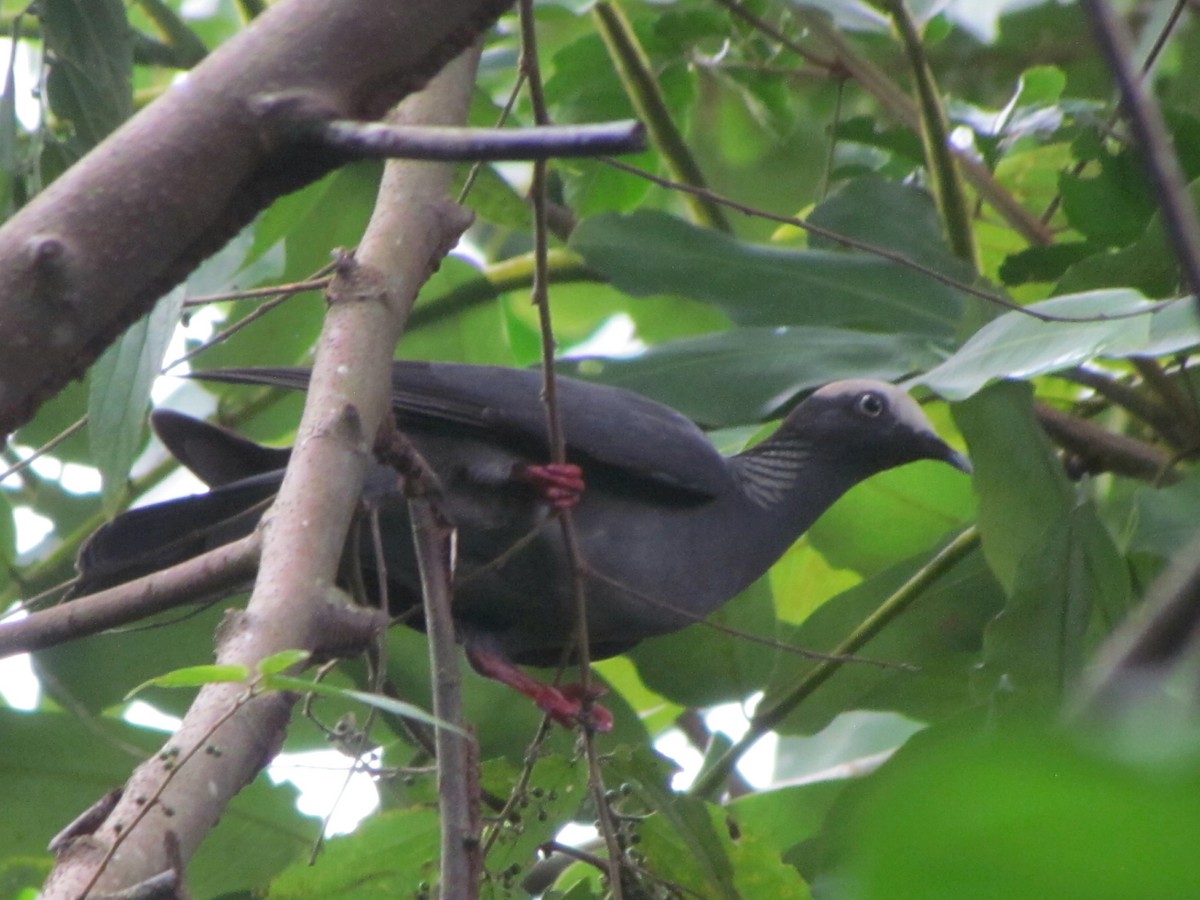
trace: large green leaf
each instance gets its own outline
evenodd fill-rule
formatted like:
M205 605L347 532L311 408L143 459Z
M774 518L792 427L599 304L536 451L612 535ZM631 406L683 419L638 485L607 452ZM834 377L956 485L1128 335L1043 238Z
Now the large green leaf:
M915 739L873 777L854 798L838 846L843 864L829 877L835 888L828 897L861 900L920 898L924 900L1026 900L1031 897L1121 900L1131 897L1191 897L1200 895L1200 857L1192 851L1200 840L1200 806L1193 801L1200 786L1200 768L1194 758L1170 767L1153 769L1120 762L1081 746L1067 734L1034 730L988 735L961 728Z
M127 21L124 4L118 0L46 0L39 8L47 50L53 55L47 85L51 106L56 115L72 123L75 133L74 152L80 155L102 140L133 112L132 79L133 57L133 33Z
M1039 540L1049 523L1059 520L1074 504L1073 493L1043 431L1038 427L1032 412L1032 392L1027 384L1001 383L953 408L956 421L970 448L974 469L973 483L979 498L979 525L989 566L1006 589L1011 590L1022 561Z
M974 280L970 266L953 254L946 243L934 203L928 193L914 186L886 180L876 174L850 180L842 184L806 218L810 223L840 235L848 235L872 245L901 253L909 259L966 282ZM840 250L837 242L815 234L809 236L809 246L814 249Z
M1073 321L1042 321L1024 312L1011 311L984 326L946 361L915 379L950 400L964 400L998 378L1023 379L1076 366L1097 358L1117 359L1137 355L1159 355L1177 352L1200 344L1200 320L1190 297L1160 307L1132 289L1118 289L1063 296L1029 306L1030 311L1067 318ZM1126 315L1145 309L1145 315Z
M104 352L93 367L88 406L89 440L94 461L102 473L105 505L111 514L122 499L130 468L142 443L145 430L145 414L149 403L151 386L161 369L166 348L179 321L185 291L178 287L159 300L152 311L134 324Z
M1107 635L1126 614L1130 588L1128 572L1112 541L1089 504L1080 504L1042 530L1018 566L1009 604L986 628L983 662L979 673L981 685L1005 705L1015 702L1025 709L1056 710L1074 685L1100 636Z
M747 327L655 345L638 356L627 358L587 358L568 361L562 371L629 389L651 396L712 427L763 420L788 408L799 395L839 378L860 377L894 380L932 364L939 358L926 337L901 333L882 335L837 328L811 327Z
M651 690L684 706L701 707L737 700L761 688L770 674L776 651L706 624L697 624L685 630L644 642L630 653L644 682ZM722 628L770 639L774 638L775 617L768 583L761 579L706 620Z
M570 245L593 267L630 295L673 294L714 303L740 324L840 326L887 332L909 332L940 341L950 341L958 325L963 305L960 293L907 267L864 253L788 249L742 242L721 233L693 226L664 213L643 211L624 216L606 214L582 221L573 234Z

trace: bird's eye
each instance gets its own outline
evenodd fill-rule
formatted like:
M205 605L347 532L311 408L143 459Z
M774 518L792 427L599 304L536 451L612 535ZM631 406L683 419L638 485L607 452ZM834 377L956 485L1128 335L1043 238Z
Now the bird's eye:
M871 418L876 418L882 414L886 408L886 402L882 396L874 392L864 392L857 397L856 402L856 409L863 414Z

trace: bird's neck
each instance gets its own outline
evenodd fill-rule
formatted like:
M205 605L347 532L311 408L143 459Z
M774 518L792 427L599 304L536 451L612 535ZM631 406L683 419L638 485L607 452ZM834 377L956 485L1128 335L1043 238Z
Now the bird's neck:
M792 522L798 533L808 528L825 510L863 476L849 461L831 457L794 435L770 438L730 459L730 463L742 495L749 503L766 513Z

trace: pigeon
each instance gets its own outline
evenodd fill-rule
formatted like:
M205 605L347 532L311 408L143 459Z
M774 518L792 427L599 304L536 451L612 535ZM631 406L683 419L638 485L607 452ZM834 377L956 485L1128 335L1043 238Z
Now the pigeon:
M679 412L631 391L559 376L556 382L567 463L552 463L540 373L503 367L397 360L392 369L392 406L396 422L436 475L443 511L458 530L452 613L468 659L477 671L524 692L557 722L609 728L612 717L576 686L551 686L518 668L555 666L571 660L578 632L571 569L558 516L569 507L578 538L585 585L589 659L598 660L624 652L645 638L674 632L711 614L755 581L847 490L878 472L928 458L970 473L968 458L942 440L916 402L893 384L871 380L841 380L819 388L793 409L770 436L736 455L722 456L701 428ZM100 529L81 550L76 594L101 589L177 563L251 532L277 490L290 450L264 447L225 429L167 409L152 414L155 430L171 452L210 487L209 492L130 510ZM375 461L364 478L363 501L379 515L385 565L362 553L364 573L386 572L390 610L420 628L420 581L405 497L395 470ZM304 390L310 374L306 369L221 369L194 375L205 380Z

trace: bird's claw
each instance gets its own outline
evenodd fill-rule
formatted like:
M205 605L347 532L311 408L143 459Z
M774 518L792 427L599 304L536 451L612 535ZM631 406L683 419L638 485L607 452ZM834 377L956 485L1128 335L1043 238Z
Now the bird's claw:
M549 463L523 466L517 474L519 479L532 485L538 493L540 497L556 509L566 509L577 505L585 488L582 470L579 466L569 463Z
M594 684L585 687L578 683L556 686L546 684L519 669L499 651L469 640L465 644L467 657L470 663L480 674L511 687L533 700L537 706L555 722L567 728L582 724L598 732L610 732L614 722L613 714L593 701L608 692L604 687Z
M534 699L537 704L552 720L565 727L571 728L578 724L582 724L597 732L606 733L612 730L614 722L613 714L594 700L607 693L606 689L593 685L586 688L580 683L557 686L543 685L543 690Z

